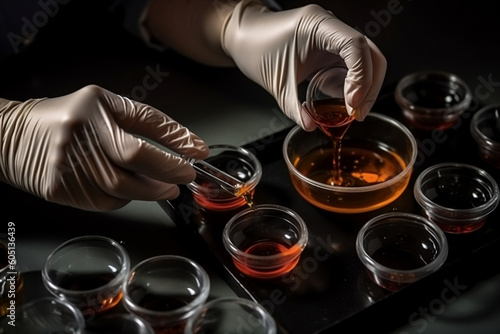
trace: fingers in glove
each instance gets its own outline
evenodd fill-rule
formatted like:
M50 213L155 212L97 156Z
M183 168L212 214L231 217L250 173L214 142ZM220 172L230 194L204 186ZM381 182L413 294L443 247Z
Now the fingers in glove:
M191 165L182 158L164 151L154 145L121 130L117 129L113 136L113 140L105 140L101 142L106 156L110 158L113 163L125 170L146 176L163 182L175 184L183 184L188 183L194 180L196 176L195 172Z
M166 183L146 177L146 176L116 169L112 173L113 177L105 181L98 181L89 183L87 178L81 176L82 169L75 169L75 175L66 174L63 181L58 184L60 188L55 191L55 195L63 191L66 195L64 197L56 196L47 196L47 200L61 204L76 207L87 210L98 211L102 211L115 210L124 206L132 200L143 200L147 201L152 200L167 200L176 198L180 191L177 185Z
M119 117L116 121L125 131L150 139L155 142L182 155L198 159L204 159L209 155L208 148L202 139L188 129L157 109L148 105L120 96L111 93L108 97L109 103L114 111L118 113Z
M369 46L371 54L373 75L372 73L372 82L364 98L355 108L355 116L357 120L362 121L367 115L373 106L377 98L383 83L386 71L387 66L387 62L384 56L371 40L367 38L367 42Z
M340 56L344 61L349 70L346 79L345 96L349 113L355 112L356 118L360 120L364 119L373 105L382 85L386 70L386 61L383 55L373 42L350 26L333 17L322 22L321 29L318 29L318 35L324 48L329 51Z

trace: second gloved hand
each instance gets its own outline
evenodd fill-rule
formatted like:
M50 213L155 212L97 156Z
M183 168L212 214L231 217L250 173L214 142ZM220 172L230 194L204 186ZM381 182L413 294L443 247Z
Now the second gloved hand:
M120 208L132 200L158 200L175 198L179 193L178 184L191 182L195 177L195 171L186 161L139 137L146 138L187 157L202 159L208 157L208 148L200 138L161 112L147 105L127 99L96 86L87 86L71 94L56 98L32 100L21 102L0 100L0 132L1 136L0 179L16 187L52 202L89 210L103 211Z
M222 45L226 52L245 75L260 85L273 95L286 115L307 130L313 130L316 126L306 112L298 99L298 84L313 75L320 69L330 65L345 64L348 69L345 88L345 96L348 112L354 112L357 120L363 120L373 105L380 90L386 72L386 60L377 47L367 38L342 22L329 12L316 5L310 5L292 10L273 12L256 0L243 0L236 5L225 26L222 37Z

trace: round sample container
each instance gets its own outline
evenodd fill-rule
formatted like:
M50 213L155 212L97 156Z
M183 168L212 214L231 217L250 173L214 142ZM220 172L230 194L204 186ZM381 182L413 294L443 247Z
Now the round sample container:
M122 297L122 285L130 270L130 259L125 249L117 242L107 237L90 235L79 237L66 241L54 250L48 257L42 271L42 279L45 286L52 295L66 300L79 308L85 317L94 315L110 309L119 303Z
M406 213L394 212L377 216L367 222L358 233L356 241L356 249L359 259L365 267L369 277L379 286L390 291L397 291L417 281L439 269L444 263L448 254L448 245L446 237L442 230L435 224L422 216Z
M497 183L486 171L471 165L460 163L441 163L428 168L421 173L416 180L414 187L414 197L421 207L424 215L434 222L445 232L459 234L473 232L484 225L489 214L497 207L499 200L499 189Z
M410 125L422 130L447 129L453 126L458 120L471 103L472 97L469 87L462 79L455 74L441 71L421 71L406 75L398 83L395 90L395 99L397 103L401 108L403 115Z
M496 168L500 168L500 104L493 104L485 107L476 112L472 118L470 127L470 131L477 144L481 158Z
M225 175L217 175L221 178L230 177L237 179L241 182L237 193L232 193L198 174L197 178L186 186L192 191L195 202L203 208L207 210L216 211L225 211L237 209L248 204L252 204L254 191L262 176L262 167L256 156L250 151L244 148L230 145L211 145L209 148L209 157L203 161L219 169ZM203 168L203 166L198 167Z
M308 231L304 221L297 213L283 206L270 205L257 205L237 213L225 226L223 232L223 244L231 256L236 267L241 273L250 277L262 279L269 279L279 277L289 272L297 265L301 254L307 243L308 237Z
M330 179L333 172L333 166L332 162L333 152L331 139L320 131L308 132L297 126L290 131L284 141L282 151L292 184L296 190L305 200L322 209L340 213L357 213L371 211L382 207L396 200L406 188L409 182L418 152L417 143L411 132L399 122L387 116L373 112L368 114L363 122L353 122L342 140L342 146L340 160L344 185L331 184Z
M124 285L123 304L129 312L143 319L158 333L183 333L187 320L197 312L207 300L210 289L210 282L208 274L199 264L185 257L173 255L162 255L146 259L138 264L132 269L128 278Z

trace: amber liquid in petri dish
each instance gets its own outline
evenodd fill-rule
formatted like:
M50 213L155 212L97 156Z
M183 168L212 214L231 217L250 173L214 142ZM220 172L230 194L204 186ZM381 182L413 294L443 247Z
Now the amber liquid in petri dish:
M341 187L354 187L371 186L391 179L399 175L407 167L403 158L383 145L375 143L359 142L350 138L344 138L341 155L342 165L341 173L343 181ZM319 190L313 188L297 177L292 178L292 182L301 195L312 204L330 211L346 213L356 213L379 208L397 199L405 189L412 175L408 173L396 182L392 182L391 186L372 189L369 193L360 195L354 192L350 192ZM298 172L312 180L330 186L331 170L331 160L332 148L328 145L322 145L306 153L294 162Z
M193 193L195 201L205 209L217 211L224 211L234 209L246 205L252 206L254 203L253 197L254 189L249 190L245 184L254 174L254 169L247 162L233 156L221 154L215 157L206 159L207 162L242 182L236 187L234 193L232 194L222 189L217 185L197 177L196 182L203 188L207 190L204 195Z
M108 273L95 273L91 274L67 275L58 282L58 284L61 288L72 291L84 291L97 289L103 287L116 277L114 274ZM109 293L105 288L103 291L97 293L95 299L91 299L87 305L76 305L82 312L84 316L91 315L108 310L118 304L122 297L122 292L120 291L118 295ZM49 272L49 276L54 277L58 274Z
M299 260L297 255L297 259L291 262L284 263L283 265L266 270L261 268L255 268L249 263L244 263L235 260L234 263L238 270L247 275L258 278L272 278L281 276L291 271L295 267ZM270 240L263 240L252 244L244 250L245 254L260 256L269 256L282 254L284 256L290 254L290 247L287 245L278 241Z
M8 255L8 249L4 244L0 242L0 318L4 316L10 312L8 308L11 307L11 301L14 300L16 306L18 305L22 299L24 295L24 281L21 274L17 269L11 270L9 266ZM11 286L11 282L14 282L15 287ZM15 281L10 280L14 276ZM5 280L9 279L9 282Z
M314 101L313 106L315 110L315 116L314 120L321 130L324 133L332 140L333 148L333 165L332 174L327 181L330 185L343 185L343 180L341 170L341 159L342 139L350 125L354 119L354 116L348 114L345 104L345 100L341 98L333 98L331 99L327 99Z
M342 167L340 172L343 181L342 186L355 187L371 185L386 181L401 173L405 167L403 160L398 155L379 146L372 146L363 145L354 141L347 140L341 153ZM326 184L330 184L331 173L330 164L331 149L325 148L317 148L303 156L296 165L297 170L302 174L315 181Z

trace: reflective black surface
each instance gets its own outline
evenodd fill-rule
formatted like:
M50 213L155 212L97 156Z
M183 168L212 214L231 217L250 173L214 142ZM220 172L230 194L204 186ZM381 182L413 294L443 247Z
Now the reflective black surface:
M195 204L189 191L184 188L180 199L161 204L178 225L186 228L199 235L224 270L227 281L242 296L252 298L265 306L282 326L283 333L313 333L331 330L341 330L363 327L367 321L374 321L390 308L392 323L377 325L379 329L395 326L398 321L407 321L402 315L441 296L443 289L454 287L459 294L467 290L489 272L489 268L477 265L483 261L485 254L495 253L500 246L500 226L496 223L500 217L500 209L496 209L482 228L470 234L458 235L447 235L449 246L449 256L444 266L436 273L396 293L387 292L371 281L358 259L355 248L355 238L360 227L374 216L391 211L422 213L413 196L413 185L418 174L427 167L440 162L464 162L483 168L496 179L500 179L500 171L481 161L469 131L469 116L477 110L469 109L460 122L449 130L417 131L409 127L417 139L419 150L417 161L410 183L402 195L392 203L375 211L358 214L338 214L319 209L306 202L293 188L281 152L282 141L288 130L261 140L267 144L263 147L257 141L246 146L254 151L263 164L263 175L255 194L255 204L273 203L288 206L304 218L309 230L309 241L299 263L292 273L274 280L259 280L246 277L235 268L229 255L223 247L221 229L235 212L217 213L206 211ZM381 95L373 111L385 114L405 123L400 110L395 104L391 88L389 86ZM437 135L441 140L435 141Z
M315 255L324 261L301 263L303 279L291 282L266 282L245 281L234 271L227 255L219 246L219 233L205 233L206 225L197 226L208 241L197 242L200 233L175 227L157 203L133 202L123 209L108 213L87 212L50 203L0 182L2 219L0 233L5 233L8 221L16 224L17 252L20 269L27 274L26 299L46 295L39 272L47 256L57 245L70 238L87 234L105 235L123 242L134 264L150 256L165 254L185 255L197 260L213 275L213 296L232 292L215 288L219 274L241 295L254 295L275 308L273 313L285 330L307 333L330 328L336 333L349 333L364 326L381 333L399 329L414 333L462 333L498 332L500 265L496 259L498 234L498 209L481 230L465 236L448 236L451 248L450 259L439 273L396 294L387 294L368 280L354 254L353 238L359 228L371 215L392 210L417 211L410 188L393 204L379 211L355 216L346 216L324 212L313 207L299 197L291 185L281 157L280 143L286 131L271 135L289 124L267 92L251 82L235 69L215 69L191 62L169 50L159 52L149 49L121 28L119 23L107 14L105 8L111 1L75 1L66 1L57 17L50 19L27 51L0 64L0 96L18 100L40 97L54 97L72 92L88 84L98 84L116 93L129 96L158 108L199 135L210 144L235 144L250 143L267 169L256 201L286 203L317 224L311 231L311 242L304 256ZM317 0L319 4L330 10L340 19L366 33L380 48L388 60L388 68L384 85L390 95L392 85L405 75L418 70L434 69L451 71L462 77L471 86L474 107L500 101L499 40L500 27L495 2L483 0L465 3L447 0L391 1L383 0L365 1ZM489 171L499 181L499 173L475 157L476 147L467 132L469 112L463 120L464 125L443 133L416 133L421 153L413 179L424 167L443 160L469 161ZM399 115L390 96L375 109L379 112ZM144 81L152 71L159 73L154 89L144 90ZM303 5L312 1L292 0L281 3L288 8ZM187 204L181 212L184 217L197 213ZM329 241L338 247L331 254L325 250ZM470 297L462 287L480 292ZM226 217L217 220L216 231L224 222ZM207 253L205 244L216 245Z

